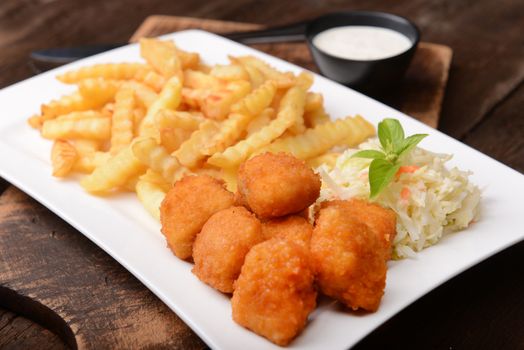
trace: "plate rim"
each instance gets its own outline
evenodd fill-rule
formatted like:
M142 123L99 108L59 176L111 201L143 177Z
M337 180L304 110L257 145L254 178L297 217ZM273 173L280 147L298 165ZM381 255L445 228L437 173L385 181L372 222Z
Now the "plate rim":
M140 281L167 305L186 323L210 346L215 348L220 346L197 324L178 306L172 307L173 303L155 286L151 283L147 277L141 274L126 261L110 248L91 234L85 233L82 224L78 223L76 219L70 217L54 204L54 201L41 195L34 188L10 173L0 166L0 175L39 202L76 229L116 260ZM444 279L424 292L412 298L378 324L348 346L353 346L377 327L400 311L432 290L471 267L510 246L524 240L524 235L518 239L508 242L486 255L481 256L450 274ZM191 34L210 36L215 40L221 40L248 50L265 59L276 60L282 64L302 70L307 70L284 60L212 33L201 30L191 29L163 35L159 38L176 40L176 36ZM116 49L90 57L19 82L0 90L0 98L8 91L15 89L22 84L26 84L32 80L46 78L47 76L74 66L81 65L86 61L98 56L106 55L118 50L127 49L138 44L134 43ZM432 133L436 133L450 141L466 148L468 152L473 152L478 156L484 157L490 161L495 161L505 171L509 170L516 175L520 175L522 180L522 174L497 160L492 158L469 146L400 112L396 111L422 127L431 129ZM315 78L334 86L338 89L347 89L374 103L380 104L382 108L394 109L365 95L332 81L313 72ZM11 154L6 150L14 150L13 155L19 152L1 138L0 145L4 146L0 152L0 160ZM0 123L0 133L10 123ZM264 340L270 346L269 341Z

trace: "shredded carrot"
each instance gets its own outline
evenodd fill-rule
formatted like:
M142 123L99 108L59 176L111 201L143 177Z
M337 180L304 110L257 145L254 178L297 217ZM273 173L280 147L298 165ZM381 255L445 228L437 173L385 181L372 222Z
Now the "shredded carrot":
M401 189L400 197L405 200L409 199L411 192L409 188L407 187L403 187L402 191Z
M419 167L415 165L410 165L408 166L401 166L397 172L396 175L399 176L404 173L413 173L420 168L421 167Z

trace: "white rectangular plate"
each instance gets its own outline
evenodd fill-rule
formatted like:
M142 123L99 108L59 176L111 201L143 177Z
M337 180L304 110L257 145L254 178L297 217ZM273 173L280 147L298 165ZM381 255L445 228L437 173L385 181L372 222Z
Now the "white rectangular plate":
M133 44L98 55L40 75L16 84L0 91L0 175L42 203L68 222L107 252L139 279L188 324L210 347L220 349L262 349L279 348L267 340L235 324L232 319L229 299L199 281L191 272L191 265L176 258L167 247L158 223L151 218L134 196L123 194L107 198L99 198L86 194L77 182L70 180L60 180L52 177L49 161L51 143L43 139L27 125L26 119L39 111L40 104L72 89L55 80L55 75L64 71L95 63L110 62L139 61L139 47ZM354 91L317 75L313 89L324 95L327 110L333 117L360 114L375 124L386 116L400 119L407 133L429 133L420 146L439 153L454 153L453 165L475 172L471 179L483 189L480 221L464 231L447 236L439 244L420 253L417 258L390 263L385 294L378 312L364 315L343 311L331 304L323 304L311 315L309 324L299 337L292 342L289 348L319 349L342 349L350 347L386 320L429 291L473 265L524 238L524 227L520 221L524 213L521 201L524 197L524 176L502 164L455 140L397 111ZM200 53L207 63L227 63L227 55L256 55L279 69L299 73L301 68L276 58L204 31L191 30L163 36L167 39L174 39L181 48Z

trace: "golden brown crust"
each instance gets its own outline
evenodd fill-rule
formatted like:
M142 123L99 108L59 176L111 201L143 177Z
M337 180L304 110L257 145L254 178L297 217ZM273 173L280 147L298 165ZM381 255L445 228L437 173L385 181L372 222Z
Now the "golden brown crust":
M349 200L338 200L325 202L320 206L323 208L330 206L338 206L342 208L347 215L350 215L368 226L371 231L376 234L383 246L385 254L385 259L388 260L391 258L392 246L396 233L396 215L393 210L384 208L378 204L369 202L369 201L357 199L351 199Z
M313 226L303 217L296 215L290 215L285 217L266 220L262 222L262 232L265 239L278 238L287 239L299 244L309 247L309 244L313 230Z
M321 183L319 175L314 173L312 169L303 161L296 158L291 155L283 153L274 154L270 153L263 153L241 164L238 174L238 190L252 211L260 218L272 218L300 212L313 203L319 196Z
M233 207L219 211L211 216L197 236L193 248L193 257L195 264L193 272L200 280L220 291L226 293L233 293L233 283L238 277L246 255L255 244L263 241L260 221L244 207Z
M241 325L281 346L287 345L306 325L308 315L316 306L316 292L313 286L314 277L307 249L302 246L283 239L272 239L254 246L246 257L240 276L235 283L235 289L232 300L233 319Z
M370 230L366 224L356 218L345 205L338 203L326 203L320 210L316 221L310 246L311 254L315 265L316 277L317 282L323 293L339 300L348 307L356 310L360 308L370 311L377 311L381 298L384 292L387 268L384 247L377 235Z
M162 202L160 210L160 217L162 226L161 230L167 239L168 245L177 257L184 259L191 259L193 243L197 235L207 220L215 213L233 205L234 199L234 194L226 190L223 181L204 175L198 176L186 176L175 183Z

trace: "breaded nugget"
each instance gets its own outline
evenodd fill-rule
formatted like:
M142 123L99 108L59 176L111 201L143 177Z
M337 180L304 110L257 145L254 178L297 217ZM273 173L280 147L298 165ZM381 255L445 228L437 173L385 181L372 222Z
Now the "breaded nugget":
M285 217L267 220L262 222L262 232L265 239L278 238L282 238L290 240L296 243L304 245L309 248L309 244L313 230L313 226L303 217L296 215L290 215Z
M176 182L166 195L160 207L160 217L162 226L161 231L166 237L169 246L176 256L182 259L189 259L192 255L192 247L196 236L200 231L205 222L215 213L223 209L228 208L233 205L234 199L233 193L227 191L223 182L206 175L200 175L198 176L186 176Z
M354 217L358 220L367 225L370 230L376 234L383 246L385 253L385 259L388 260L391 258L392 248L392 244L396 234L396 215L393 210L384 208L378 204L369 202L369 201L357 199L351 199L345 201L339 200L327 202L322 206L340 206L344 208L345 212Z
M376 311L384 292L387 268L384 247L378 236L369 229L367 225L356 219L347 206L329 202L321 208L316 221L310 245L311 254L314 262L317 283L324 294L337 299L350 308L356 310L360 308L370 311Z
M233 319L241 325L281 346L288 344L306 325L308 315L316 306L316 291L313 285L314 277L307 248L284 239L274 238L254 246L247 255L239 277L235 284L235 289L232 300Z
M260 221L244 207L232 207L220 211L211 216L197 236L193 248L193 257L195 264L192 272L202 281L222 292L229 293L233 292L233 282L238 278L246 255L254 245L263 241Z
M260 218L272 218L300 212L316 201L319 195L321 183L320 178L305 162L285 153L274 154L270 153L264 153L248 160L240 165L238 176L238 190L252 211Z

